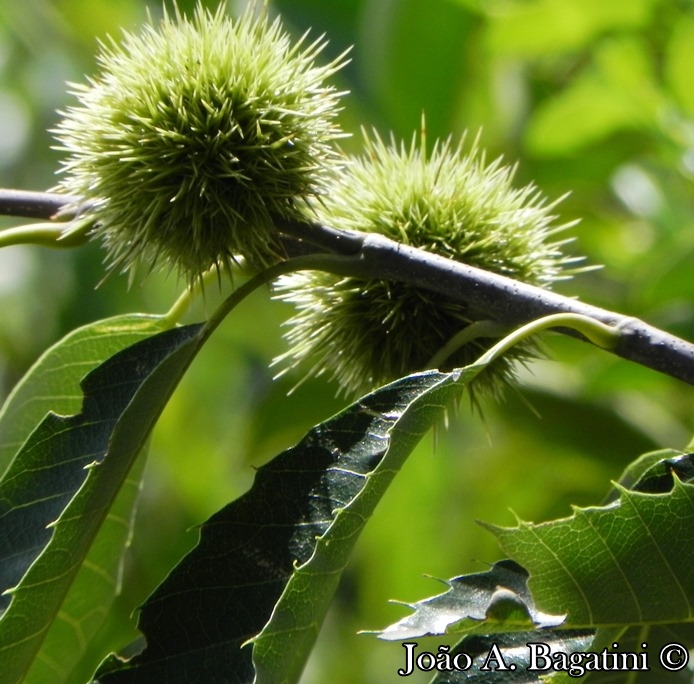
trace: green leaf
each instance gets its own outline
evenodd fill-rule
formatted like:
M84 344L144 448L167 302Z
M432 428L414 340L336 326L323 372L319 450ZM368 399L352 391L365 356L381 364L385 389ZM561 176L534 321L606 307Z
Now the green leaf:
M107 652L120 647L134 637L127 624L120 625L110 610L113 602L120 590L121 567L130 538L140 486L146 460L146 447L136 461L108 513L50 627L43 643L24 680L24 684L84 684Z
M98 662L98 656L86 656L108 616L108 609L117 593L122 557L127 544L142 470L146 459L141 458L118 495L59 611L25 680L29 684L55 684L86 681ZM73 331L46 351L37 361L13 390L0 412L0 466L4 469L44 416L50 412L65 415L78 412L83 401L79 383L86 375L109 357L126 347L165 329L165 321L161 316L124 315L93 323ZM117 647L116 634L112 634L111 641L99 644L105 651Z
M686 454L670 449L664 449L653 452L646 453L628 465L620 477L618 482L619 486L614 487L614 496L609 499L617 498L621 487L636 491L652 493L664 493L672 490L674 476L685 482L694 481L694 454Z
M574 327L589 336L611 337L612 331L585 317L560 314L539 319L519 328L493 346L475 364L447 373L427 372L410 375L369 394L327 422L313 428L302 441L260 469L251 491L219 512L203 525L199 542L143 605L139 625L148 646L127 662L114 656L106 660L95 676L98 684L136 684L160 680L172 684L200 681L239 684L269 684L298 681L353 546L387 488L417 443L468 383L515 344L533 334L560 324Z
M266 684L298 680L355 541L390 482L420 438L442 414L445 407L481 368L447 373L430 372L409 376L372 393L326 422L313 428L301 442L259 469L253 487L247 494L218 512L202 526L199 544L187 555L143 606L139 625L147 641L147 649L126 663L112 657L96 674L99 684L130 684L159 681L175 684L193 681Z
M555 627L563 622L564 616L547 615L537 610L527 587L527 573L515 561L499 561L487 572L461 576L445 581L449 588L445 593L420 601L410 606L414 612L378 633L379 638L390 640L403 640L437 635L470 633L485 634L516 631L527 631L537 628Z
M92 369L123 348L164 329L163 317L134 314L129 314L96 322L74 330L44 353L29 370L13 390L0 411L0 471L4 471L24 442L42 419L50 412L63 415L75 414L80 410L82 399L79 383Z
M160 333L120 351L89 373L82 382L83 402L80 413L65 416L49 413L24 442L0 484L0 587L5 588L3 614L0 623L0 652L4 681L9 683L22 681L38 652L65 599L118 495L125 488L136 489L137 482L127 480L130 471L164 405L203 339L200 326L189 326ZM113 524L128 527L128 521L112 519Z
M466 636L450 651L441 645L430 660L416 642L403 642L410 666L418 656L426 667L434 661L438 669L448 667L450 671L438 675L431 684L454 684L463 682L511 682L571 681L572 678L590 673L591 680L599 683L630 681L632 684L667 682L672 684L691 681L690 673L667 671L659 663L660 651L670 643L694 647L694 623L631 625L617 617L614 623L599 628L567 629L562 620L540 614L527 585L528 573L513 560L497 562L488 572L460 577L446 582L450 586L447 592L412 605L414 612L378 635L386 639L411 640L436 635L466 632ZM691 480L694 468L694 454L683 455L668 449L643 455L626 469L621 482L632 484L632 490L642 494L672 495L680 479ZM576 566L588 562L594 553L576 540L571 560ZM590 590L600 596L605 590L598 577ZM597 658L603 672L582 668ZM602 665L602 651L620 655L608 656L607 665ZM546 581L544 575L533 575L533 583ZM566 563L567 553L557 558L559 563ZM608 657L618 658L614 667ZM619 667L624 656L627 666ZM461 667L451 669L452 662Z
M567 613L567 627L595 627L615 625L675 623L694 620L694 556L694 485L682 481L677 473L690 471L691 457L658 462L643 473L632 490L616 484L619 498L603 507L577 508L572 517L540 524L521 522L517 528L503 528L487 525L496 536L503 550L530 573L530 588L537 603L545 611ZM663 491L665 482L673 483L668 491Z

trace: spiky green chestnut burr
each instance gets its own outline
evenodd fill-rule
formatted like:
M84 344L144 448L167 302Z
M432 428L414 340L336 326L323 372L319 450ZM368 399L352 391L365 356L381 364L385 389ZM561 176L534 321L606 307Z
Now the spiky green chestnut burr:
M467 154L462 142L455 147L450 141L437 144L428 156L423 141L413 140L410 146L386 143L376 135L367 137L364 156L353 161L332 188L319 212L320 220L336 228L380 233L396 241L544 288L569 274L568 264L576 260L565 256L552 236L567 226L553 226L553 203L547 203L533 186L513 188L514 170L497 161L487 164L476 143ZM343 277L312 271L283 276L276 284L276 297L294 305L298 312L288 321L285 336L291 349L276 361L286 369L307 364L307 375L331 375L347 393L358 394L407 374L430 367L438 352L454 338L464 342L438 364L448 368L466 365L475 360L495 342L499 331L493 322L485 321L484 312L471 310L465 304L405 283ZM534 350L527 342L494 363L474 386L496 392L513 373L514 361L526 359Z
M85 85L73 86L80 105L68 109L55 132L61 148L66 154L58 189L91 203L92 235L105 243L111 269L133 272L136 266L165 266L192 281L212 266L225 270L241 255L254 268L264 268L281 256L275 219L299 220L311 202L325 191L327 180L341 161L332 144L342 135L335 121L340 93L324 82L345 62L342 58L322 67L314 64L325 43L292 44L278 20L269 21L266 9L252 4L237 21L227 18L221 6L214 14L199 7L192 18L166 14L158 25L147 24L138 35L126 33L122 43L103 45L99 60L101 71Z

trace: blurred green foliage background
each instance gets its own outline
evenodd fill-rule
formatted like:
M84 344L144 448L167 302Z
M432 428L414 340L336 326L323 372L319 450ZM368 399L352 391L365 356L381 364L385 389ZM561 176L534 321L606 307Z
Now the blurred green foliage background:
M692 341L694 337L694 2L686 0L272 0L291 34L327 35L326 60L352 45L351 61L334 82L348 91L342 123L353 136L343 144L351 152L359 152L362 126L409 140L426 114L427 139L478 133L490 156L518 163L518 183L534 182L551 200L567 195L557 208L558 222L579 220L569 251L604 267L561 284L560 292L643 319ZM626 464L644 451L662 447L684 448L692 434L691 388L569 339L547 337L549 358L519 372L522 382L501 406L484 405L483 417L464 406L416 450L363 535L303 680L304 684L395 681L403 660L403 648L355 632L381 628L406 612L388 599L413 601L442 590L425 575L444 578L484 569L500 556L492 539L474 520L513 525L515 516L534 521L571 514L569 504L597 504ZM269 362L282 351L281 324L290 312L263 291L244 304L214 336L174 396L155 433L119 611L124 643L135 634L128 615L196 539L195 525L250 486L254 467L294 443L308 427L343 407L334 386L314 380L287 397L298 376L273 381ZM49 131L72 100L66 85L94 72L97 40L139 28L148 11L160 16L162 3L137 0L0 0L0 186L42 190L52 187L60 160ZM18 246L0 252L0 394L3 398L43 349L79 324L130 311L164 312L184 286L173 277L156 276L128 289L126 279L111 275L101 286L103 253L94 245L70 253ZM214 308L214 294L189 317L198 320ZM0 228L18 223L3 219Z

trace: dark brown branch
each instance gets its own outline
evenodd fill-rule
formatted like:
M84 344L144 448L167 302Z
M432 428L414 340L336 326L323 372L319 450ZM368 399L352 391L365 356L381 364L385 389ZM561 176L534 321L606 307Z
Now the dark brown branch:
M368 278L385 278L405 282L443 294L454 300L464 302L481 318L490 318L510 327L518 326L544 316L557 313L578 313L618 328L621 332L621 339L613 354L694 385L694 345L651 326L640 320L586 304L570 298L398 243L376 234L350 233L319 225L281 222L278 226L283 233L291 237L292 252L296 251L297 239L302 252L316 251L304 248L309 244L326 251L354 257L335 266L332 271L341 275ZM55 194L0 190L0 214L50 219L65 209L76 205L75 199ZM581 337L569 330L562 332Z
M373 260L373 267L368 270L394 280L403 280L443 294L453 299L466 302L481 314L480 318L489 318L514 327L551 314L560 313L572 313L581 314L617 328L621 334L618 346L612 352L619 356L694 385L694 345L649 325L638 319L606 310L536 287L382 239L378 236L368 236L362 251L367 260ZM576 332L566 330L561 332L580 337Z
M58 217L77 201L62 194L16 190L0 189L0 215L40 219L52 219Z
M621 331L620 343L612 352L621 357L694 385L694 345L649 325L638 319L596 307L562 295L395 242L378 234L350 234L352 240L361 239L361 247L355 251L355 244L333 229L326 231L320 226L292 225L284 224L284 231L338 253L349 254L360 251L360 261L357 269L353 263L346 263L340 275L351 275L369 278L385 278L408 283L443 294L454 300L467 303L480 319L489 318L511 327L519 326L541 317L557 313L574 313L584 315L617 328ZM585 339L573 330L563 330L565 334ZM320 234L320 242L311 238L315 234Z

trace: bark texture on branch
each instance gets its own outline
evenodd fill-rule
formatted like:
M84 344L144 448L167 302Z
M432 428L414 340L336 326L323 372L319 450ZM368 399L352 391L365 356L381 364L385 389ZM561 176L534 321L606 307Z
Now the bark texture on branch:
M611 352L623 358L694 385L694 345L647 324L641 320L596 307L562 295L454 261L393 241L380 235L345 232L317 224L284 224L278 228L290 238L287 250L308 253L316 249L352 257L335 265L331 270L340 275L374 279L379 278L405 282L443 294L454 300L463 302L482 318L489 318L509 327L516 327L541 317L557 313L574 313L584 315L619 329L621 335L619 345ZM12 190L0 190L0 214L39 219L53 219L78 204L76 199L58 194ZM559 330L576 337L582 337L573 331Z

